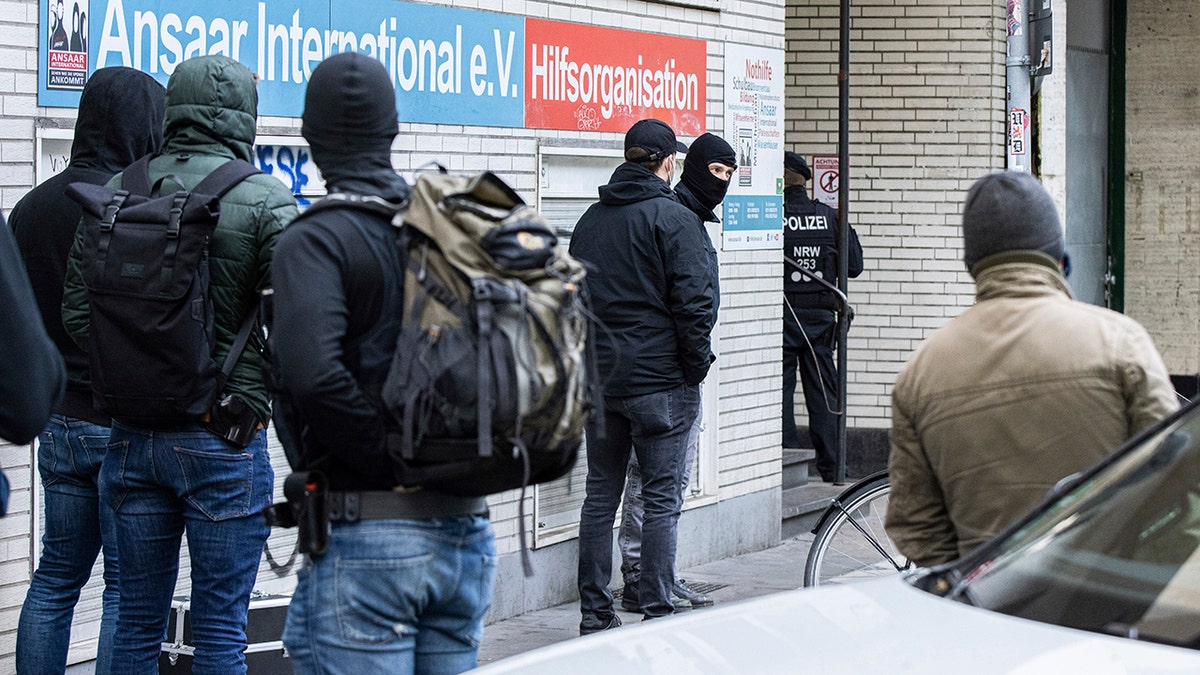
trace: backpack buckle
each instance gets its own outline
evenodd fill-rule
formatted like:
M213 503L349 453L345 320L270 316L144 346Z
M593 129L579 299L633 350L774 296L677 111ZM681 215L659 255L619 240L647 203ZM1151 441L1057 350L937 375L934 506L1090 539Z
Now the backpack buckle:
M99 228L101 232L108 232L113 229L116 217L124 202L130 193L124 190L119 190L114 195L112 199L108 204L105 210L104 216L101 220Z
M175 193L169 213L168 224L166 232L167 237L173 239L179 237L180 231L180 225L183 209L188 197L188 193L184 191L180 191Z

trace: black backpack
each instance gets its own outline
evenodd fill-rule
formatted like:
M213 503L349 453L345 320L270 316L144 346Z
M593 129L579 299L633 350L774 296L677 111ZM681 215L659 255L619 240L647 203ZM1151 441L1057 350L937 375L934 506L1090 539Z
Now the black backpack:
M95 406L116 419L149 426L199 420L209 412L245 343L258 312L248 315L222 368L214 360L215 332L213 302L209 296L209 244L218 221L221 195L259 170L245 161L233 160L214 170L189 192L177 177L167 176L151 186L148 171L150 156L145 156L124 170L120 190L84 183L72 183L65 193L82 206L84 231L81 272L88 293L89 313L88 349ZM166 193L165 182L177 183L178 190Z

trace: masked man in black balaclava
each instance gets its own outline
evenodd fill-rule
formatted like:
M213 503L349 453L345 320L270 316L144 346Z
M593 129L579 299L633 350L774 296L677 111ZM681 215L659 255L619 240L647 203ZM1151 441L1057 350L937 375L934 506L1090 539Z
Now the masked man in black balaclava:
M391 144L398 131L394 87L385 66L371 57L345 52L326 59L313 72L306 91L302 133L334 199L310 209L285 231L275 250L272 332L280 377L276 425L290 456L299 456L297 470L320 471L328 478L330 504L348 504L351 495L360 501L358 510L331 508L327 551L309 556L289 608L284 641L297 673L431 672L455 673L473 669L495 578L494 541L484 497L460 498L428 489L398 492L386 446L381 390L401 326L403 298L402 263L391 215L411 190L391 165ZM359 625L358 633L346 636L345 625ZM354 602L342 602L348 588Z
M723 201L737 166L735 152L728 143L716 135L705 133L696 139L688 149L680 180L674 188L679 201L699 216L702 222L720 222L713 210ZM621 527L618 537L622 558L622 572L625 584L622 596L622 608L628 611L639 611L638 584L640 573L641 526L644 513L639 468L633 455L627 476ZM710 606L714 603L711 598L688 587L683 579L677 579L672 590L672 601L677 611ZM702 420L699 413L688 436L680 489L686 495L696 455ZM717 252L705 230L705 241L714 289L713 326L719 300Z

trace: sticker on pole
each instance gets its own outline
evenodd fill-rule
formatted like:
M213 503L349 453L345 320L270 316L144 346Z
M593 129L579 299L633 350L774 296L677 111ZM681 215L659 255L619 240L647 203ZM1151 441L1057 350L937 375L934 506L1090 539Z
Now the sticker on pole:
M839 158L835 155L814 155L812 159L812 181L813 199L821 202L836 210L838 206L838 201L840 185L839 168Z
M1027 132L1029 124L1029 117L1028 112L1020 108L1011 108L1009 114L1009 154L1014 155L1025 155L1027 152Z

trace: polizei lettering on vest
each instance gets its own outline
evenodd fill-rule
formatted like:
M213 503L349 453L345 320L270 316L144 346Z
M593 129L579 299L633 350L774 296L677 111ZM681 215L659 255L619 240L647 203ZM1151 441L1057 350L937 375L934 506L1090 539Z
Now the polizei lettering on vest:
M786 228L793 231L802 230L821 230L828 229L828 221L826 216L818 215L808 215L804 216L788 216L784 219Z

